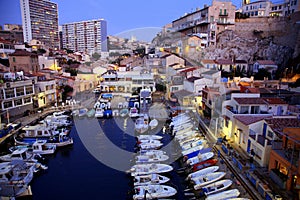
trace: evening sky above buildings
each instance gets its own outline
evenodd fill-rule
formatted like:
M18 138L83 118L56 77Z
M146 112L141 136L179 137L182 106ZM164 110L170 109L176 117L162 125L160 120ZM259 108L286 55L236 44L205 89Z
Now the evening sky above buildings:
M58 4L59 20L59 25L72 22L103 18L108 22L108 34L113 35L119 34L119 33L133 29L147 27L161 27L180 17L184 13L188 13L195 10L197 8L203 8L204 4L210 5L213 0L150 0L148 1L132 0L127 1L113 0L51 0ZM0 25L7 24L22 24L20 8L20 0L0 0L0 7L6 9L1 9L0 16ZM233 4L240 8L242 0L232 0ZM150 29L150 31L158 32L158 30Z

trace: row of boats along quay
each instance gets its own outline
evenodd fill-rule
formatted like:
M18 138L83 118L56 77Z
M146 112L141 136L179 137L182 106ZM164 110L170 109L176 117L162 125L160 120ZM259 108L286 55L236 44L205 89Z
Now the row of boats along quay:
M234 168L215 143L211 141L204 129L199 124L192 111L170 107L166 102L154 102L151 97L151 91L147 89L142 89L139 95L123 95L111 93L104 93L96 94L94 99L91 92L80 107L61 111L49 112L43 119L35 120L35 123L19 128L11 139L7 139L1 146L0 181L0 195L2 199L10 199L30 196L34 199L77 199L101 197L101 199L200 199L214 200L229 199L235 200L254 199L260 199ZM129 160L125 155L130 155Z

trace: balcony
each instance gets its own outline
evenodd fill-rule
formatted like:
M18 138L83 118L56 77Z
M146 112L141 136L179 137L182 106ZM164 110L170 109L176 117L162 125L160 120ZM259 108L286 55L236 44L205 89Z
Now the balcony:
M263 147L272 145L272 141L260 134L250 129L249 133L249 137L253 140L255 141Z
M224 17L228 16L228 13L219 13L219 16L223 16Z

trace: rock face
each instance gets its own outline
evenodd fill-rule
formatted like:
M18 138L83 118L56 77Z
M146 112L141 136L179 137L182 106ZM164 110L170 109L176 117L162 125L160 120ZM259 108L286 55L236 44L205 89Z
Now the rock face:
M277 64L281 66L285 66L287 61L292 58L294 50L291 48L286 46L278 45L273 42L273 37L263 38L265 39L253 38L240 38L235 32L231 30L227 30L219 34L217 38L217 47L210 47L203 50L203 59L230 59L234 57L239 60L245 60L249 62L253 62L253 61L261 59L268 60L273 60Z

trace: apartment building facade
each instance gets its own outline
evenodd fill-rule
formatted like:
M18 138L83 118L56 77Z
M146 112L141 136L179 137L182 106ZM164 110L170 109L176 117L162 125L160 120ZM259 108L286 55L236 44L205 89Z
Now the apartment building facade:
M208 42L207 46L216 45L216 37L218 33L227 29L233 29L235 22L235 13L236 7L231 1L221 0L213 0L211 7L206 5L202 9L198 9L194 12L188 14L172 22L173 30L180 32L184 35L199 34L208 34Z
M62 25L62 29L63 47L75 51L84 52L90 54L92 54L96 52L100 53L101 52L107 52L107 24L105 20L101 19L95 19L97 20L92 20L70 23Z
M52 48L59 48L58 20L58 9L57 4L52 2L49 0L20 0L20 4L22 19L23 30L24 42L29 42L33 39L39 40L44 43L47 47Z

